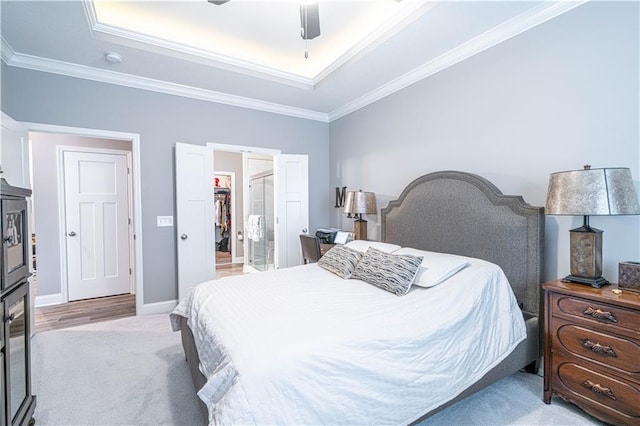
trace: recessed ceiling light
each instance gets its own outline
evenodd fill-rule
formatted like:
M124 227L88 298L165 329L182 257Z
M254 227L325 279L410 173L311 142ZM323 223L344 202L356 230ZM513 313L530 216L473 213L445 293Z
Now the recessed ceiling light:
M120 54L113 52L108 52L106 53L105 54L105 60L111 63L112 63L116 64L121 62L123 58L122 57Z

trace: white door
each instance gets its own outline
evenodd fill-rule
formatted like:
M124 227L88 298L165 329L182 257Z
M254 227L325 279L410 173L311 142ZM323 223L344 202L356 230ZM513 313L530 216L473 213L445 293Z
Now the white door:
M302 255L299 234L308 232L309 224L308 199L308 155L288 155L282 154L276 157L275 166L276 194L277 200L276 257L276 268L283 268L302 264Z
M205 146L177 143L176 148L176 223L178 270L178 296L180 300L187 295L190 288L198 284L215 278L215 240L214 217L214 189L213 150Z
M131 289L130 273L129 214L128 171L129 159L127 154L109 154L101 153L64 151L65 231L67 259L68 296L70 301L82 299L129 293Z

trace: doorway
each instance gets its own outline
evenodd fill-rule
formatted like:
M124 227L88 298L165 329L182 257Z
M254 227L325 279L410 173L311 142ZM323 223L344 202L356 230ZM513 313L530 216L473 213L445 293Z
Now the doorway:
M100 321L137 314L136 267L136 252L132 236L135 224L132 170L133 139L108 138L98 134L94 136L86 131L43 125L43 131L33 131L39 125L29 125L30 153L33 193L32 225L34 246L34 266L36 281L34 288L36 331L75 325L85 322ZM96 281L99 277L102 281L96 286L88 285L86 290L74 290L73 282ZM104 186L117 174L119 192ZM66 212L75 213L77 221L72 227ZM86 254L87 245L97 248L88 256L82 256L79 252ZM61 178L74 174L75 185ZM70 195L74 186L80 189L68 200L64 195ZM96 199L89 192L100 193L101 201ZM95 217L99 222L87 221L87 217ZM98 232L106 227L112 230L106 233ZM78 205L67 205L69 201ZM73 299L84 299L79 303ZM102 288L96 294L95 288ZM116 294L120 296L102 297Z
M298 265L302 263L299 234L307 231L309 222L308 201L308 156L299 154L282 154L278 151L240 146L209 143L205 146L183 143L175 143L176 226L178 281L178 296L181 300L193 286L216 278L214 216L214 164L216 151L240 152L243 156L243 200L248 200L248 168L244 166L246 157L268 154L273 171L274 231L273 265L275 269ZM247 254L248 246L244 237L244 265L249 258ZM243 215L246 235L248 217L246 209Z
M234 238L236 226L235 213L237 203L235 199L235 173L231 172L214 170L214 202L215 230L216 268L233 263L233 255L236 250Z
M215 273L218 278L242 274L243 252L242 243L242 215L243 205L241 184L239 187L235 171L228 171L220 170L220 167L227 167L234 164L227 161L221 161L222 154L214 157L214 164L218 166L214 172L214 191L215 239ZM240 171L242 162L240 158Z
M232 266L225 262L216 251L216 277L275 269L275 226L273 173L274 159L280 151L219 144L209 144L213 147L214 174L225 174L219 170L227 170L235 176L232 193L236 202L232 208L231 221L233 229L229 237Z
M273 220L273 185L271 185L271 193L266 198L263 193L262 200L271 201L270 217L264 216L264 211L256 213L254 208L256 204L255 192L259 186L251 185L256 174L273 172L273 155L242 151L235 147L230 147L217 145L213 151L215 184L214 188L216 224L216 278L251 272L265 269L252 267L255 262L257 245L261 245L266 249L269 244L265 235L264 239L253 241L246 230L250 220L259 214L265 220L265 230L269 231L271 250L271 269L273 269L273 231L275 223L269 222ZM264 262L267 258L266 253L261 259L260 265Z

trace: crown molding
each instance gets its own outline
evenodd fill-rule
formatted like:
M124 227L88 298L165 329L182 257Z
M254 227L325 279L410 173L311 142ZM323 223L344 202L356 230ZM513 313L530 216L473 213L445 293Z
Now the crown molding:
M225 55L218 54L206 50L102 23L98 19L93 0L83 0L82 2L89 27L95 37L107 41L119 43L126 41L134 47L138 42L157 49L157 52L166 54L171 51L170 56L182 59L194 60L205 65L212 66L230 71L310 90L343 65L352 60L371 51L415 20L436 5L436 1L417 1L392 16L374 32L370 34L323 68L318 74L311 78Z
M13 49L4 38L5 37L1 37L0 44L0 54L1 58L4 62L8 64L12 60L16 53Z
M11 66L90 80L201 100L322 122L331 122L392 94L483 51L571 10L590 0L547 2L484 33L358 98L328 113L324 113L300 108L183 85L59 61L18 53L2 37L1 44L3 61ZM90 10L85 9L90 23ZM87 0L84 5L92 3Z
M210 66L260 78L305 89L312 90L315 84L314 79L291 73L286 72L262 65L215 53L184 44L171 41L102 23L98 20L93 0L84 0L83 4L88 24L91 31L96 38L121 44L124 40L133 47L139 47L140 43L150 46L159 53L168 54L172 57L190 60Z
M122 73L94 68L81 65L13 52L3 38L2 43L3 53L2 58L8 65L26 69L56 74L128 87L173 95L234 106L317 121L328 122L327 114L318 112L260 100L223 93L215 91ZM4 59L5 43L13 53L10 58Z
M416 2L413 4L409 1L409 6L400 13L396 14L383 23L377 30L369 34L363 39L344 53L322 70L319 74L314 77L313 82L314 86L319 83L339 68L349 62L356 60L360 57L372 51L424 14L429 10L437 5L437 1L428 1L426 2Z
M330 122L345 116L381 99L397 92L417 82L473 56L496 45L512 38L532 28L567 12L589 1L590 0L580 0L578 1L565 1L545 3L513 18L470 40L430 61L381 86L377 89L366 94L332 111L328 114Z

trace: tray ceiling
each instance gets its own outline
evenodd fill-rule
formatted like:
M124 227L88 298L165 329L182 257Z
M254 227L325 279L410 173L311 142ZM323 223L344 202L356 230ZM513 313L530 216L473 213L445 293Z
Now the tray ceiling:
M517 1L339 0L319 0L321 36L306 42L300 37L299 1L233 0L223 5L214 5L205 1L1 1L2 58L8 65L167 93L316 120L331 121L379 99L581 5L584 1ZM122 56L122 63L112 63L105 60L106 52L115 52Z

